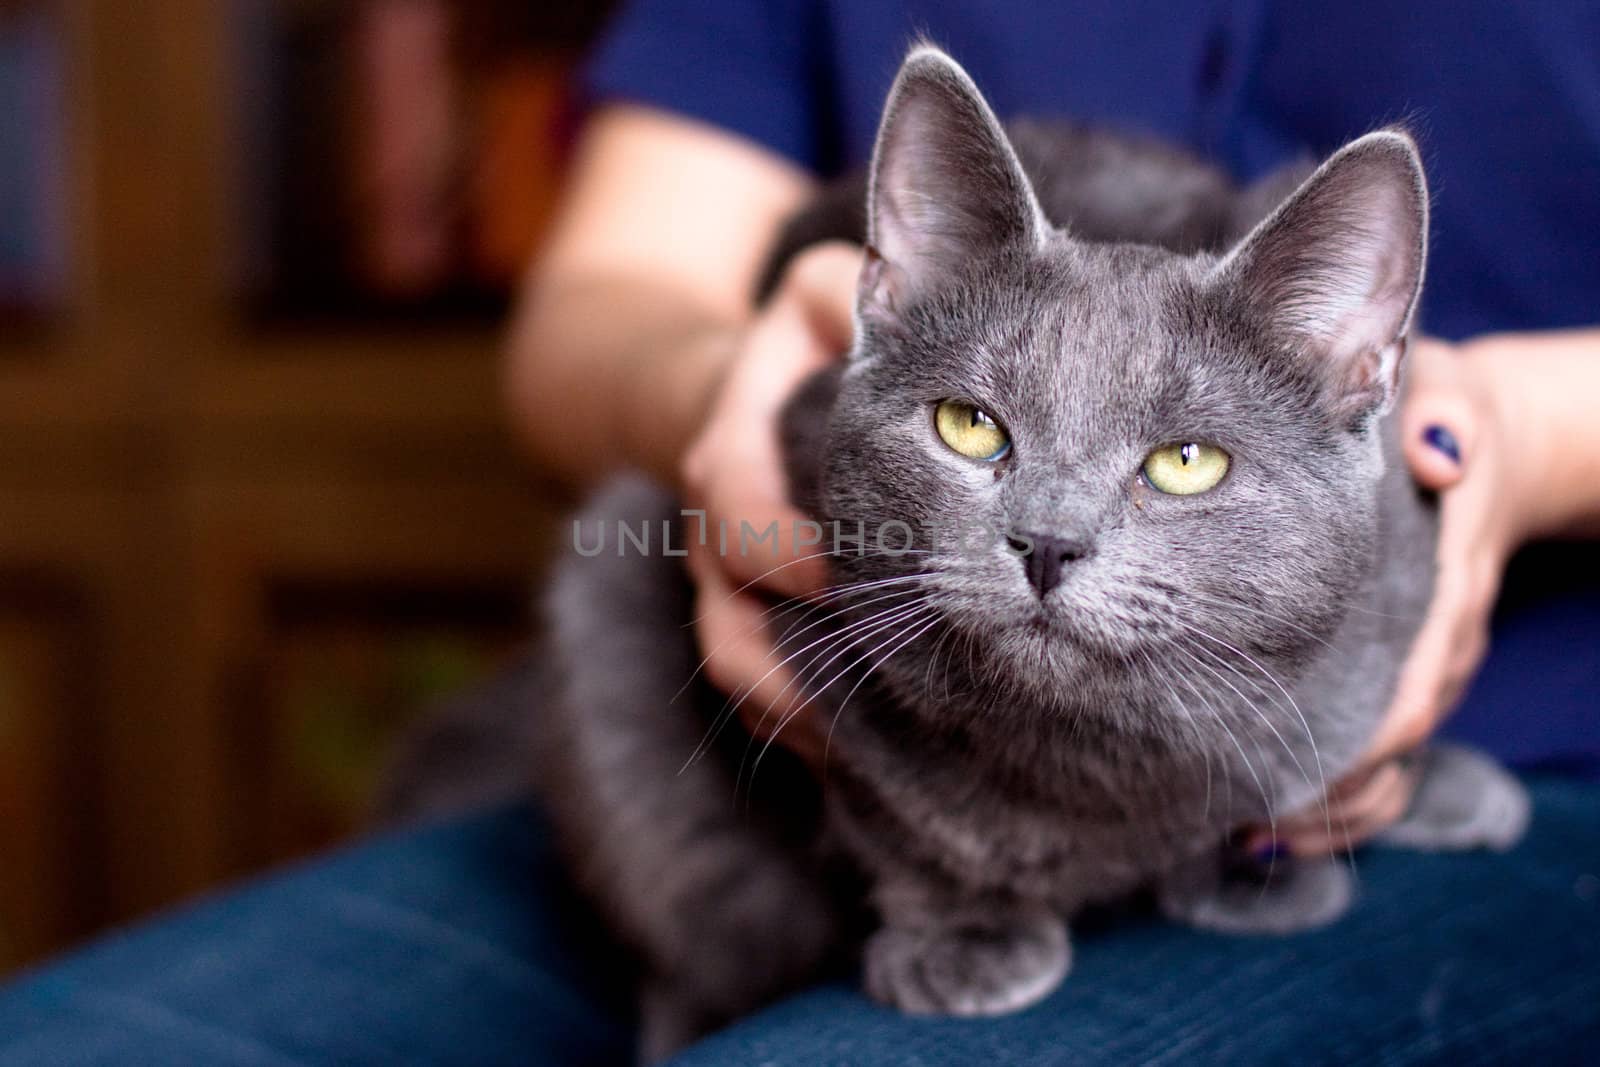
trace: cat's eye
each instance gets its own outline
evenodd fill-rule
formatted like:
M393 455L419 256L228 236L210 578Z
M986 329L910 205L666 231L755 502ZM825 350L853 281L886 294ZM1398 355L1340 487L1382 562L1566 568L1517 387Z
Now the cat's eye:
M1215 446L1196 443L1183 443L1164 446L1153 451L1146 459L1142 469L1143 476L1147 483L1160 492L1175 495L1191 495L1204 492L1216 486L1227 472L1230 462L1228 454Z
M1012 446L1009 437L991 416L969 401L947 400L938 405L935 411L935 426L940 437L948 446L961 455L985 462L997 462L1005 457Z

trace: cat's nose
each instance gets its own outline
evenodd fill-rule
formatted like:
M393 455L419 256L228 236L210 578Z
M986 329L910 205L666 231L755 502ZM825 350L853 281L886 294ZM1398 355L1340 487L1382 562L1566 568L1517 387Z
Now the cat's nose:
M1093 546L1087 538L1062 537L1019 531L1020 536L1008 537L1009 544L1018 553L1028 579L1041 599L1059 584L1065 567L1092 554Z

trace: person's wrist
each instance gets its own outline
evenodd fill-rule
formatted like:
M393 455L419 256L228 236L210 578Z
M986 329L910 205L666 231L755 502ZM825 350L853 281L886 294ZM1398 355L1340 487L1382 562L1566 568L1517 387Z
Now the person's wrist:
M1535 377L1529 374L1527 343L1515 335L1487 335L1461 345L1459 351L1479 385L1487 424L1479 437L1480 448L1493 448L1499 453L1490 460L1502 471L1496 511L1501 520L1499 530L1501 556L1508 557L1525 543L1548 535L1563 524L1559 503L1568 497L1561 484L1561 466L1556 449L1558 435L1548 419L1539 417Z

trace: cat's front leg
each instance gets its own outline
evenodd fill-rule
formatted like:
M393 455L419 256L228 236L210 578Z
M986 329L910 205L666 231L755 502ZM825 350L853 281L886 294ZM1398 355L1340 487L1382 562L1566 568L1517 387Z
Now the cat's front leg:
M1018 1011L1043 999L1059 985L1069 970L1071 957L1067 926L1059 915L1043 906L996 900L968 901L957 904L920 893L879 894L885 924L866 943L864 958L865 989L873 998L913 1015L996 1016Z

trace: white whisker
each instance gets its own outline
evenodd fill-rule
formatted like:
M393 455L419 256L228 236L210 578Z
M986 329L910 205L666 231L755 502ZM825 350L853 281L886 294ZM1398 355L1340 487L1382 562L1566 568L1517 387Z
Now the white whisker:
M852 669L886 645L895 641L910 628L920 626L911 637L897 645L888 655L892 655L937 622L940 616L936 609L924 605L923 610L928 614L920 615L915 614L893 621L899 630L852 663L846 666L825 684L817 689L796 707L786 713L765 743L752 768L751 775L752 784L764 755L785 727L811 703L819 693L824 692ZM868 668L840 704L840 713L858 687L889 659L887 655ZM823 762L826 767L833 726L831 722L824 748ZM832 722L837 722L838 711Z
M913 633L868 669L847 694L832 718L824 743L823 764L825 775L831 750L831 744L833 733L846 706L857 690L872 673L879 669L894 655L941 621L941 616L936 614L925 622Z
M901 601L863 619L854 620L838 631L831 631L793 651L773 665L754 683L746 687L742 693L730 694L701 741L684 765L685 770L705 754L725 724L731 720L744 700L756 691L762 683L793 660L818 645L847 636L852 631L909 606L902 598L918 596L921 591L915 588L897 590L875 597L853 607L858 609L874 603L891 600ZM849 607L806 626L800 633L825 624Z
M1314 734L1307 718L1285 686L1267 669L1246 653L1227 642L1192 626L1180 619L1175 619L1179 624L1199 636L1221 646L1246 661L1272 683L1288 702L1301 724L1311 748L1318 773L1318 787L1324 800L1323 807L1326 820L1329 815L1329 806L1326 801L1327 785L1325 770ZM1327 827L1331 838L1331 821Z

